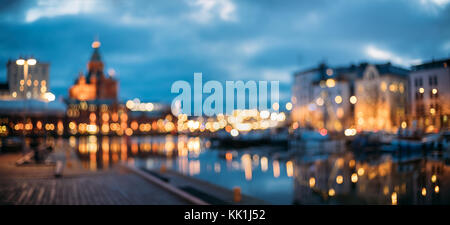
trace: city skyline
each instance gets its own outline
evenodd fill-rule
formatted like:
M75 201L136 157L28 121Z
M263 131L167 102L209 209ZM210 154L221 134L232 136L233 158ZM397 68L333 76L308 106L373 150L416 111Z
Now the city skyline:
M293 72L313 66L324 60L330 65L346 65L365 61L377 63L390 61L405 68L418 63L447 57L450 49L450 32L446 28L449 24L449 1L407 1L389 2L381 1L356 3L336 1L313 4L302 2L288 2L280 6L270 2L257 5L248 1L239 2L227 0L213 2L199 1L156 2L152 3L136 1L131 2L67 1L62 2L48 1L30 1L2 2L0 25L2 29L0 63L5 65L8 60L28 55L50 63L51 67L50 73L51 91L57 95L67 97L67 90L73 83L79 72L86 72L86 63L92 51L90 44L95 38L102 42L101 53L106 63L105 70L114 69L120 82L119 99L124 100L140 97L145 100L169 102L175 96L170 94L170 85L177 80L189 80L194 72L202 72L206 79L242 80L257 79L280 79L280 99L286 101L290 96ZM0 81L6 81L6 67L0 66ZM139 78L143 85L137 87L133 85Z

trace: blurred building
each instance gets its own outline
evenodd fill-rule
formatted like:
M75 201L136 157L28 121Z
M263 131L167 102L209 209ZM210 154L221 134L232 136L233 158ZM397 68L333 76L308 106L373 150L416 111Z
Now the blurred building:
M99 52L100 42L96 41L91 45L94 51L88 64L88 71L86 76L81 73L73 86L69 89L69 98L83 101L99 99L105 100L117 100L118 82L113 78L113 74L109 74L109 76L106 76L103 71L104 71L104 66Z
M407 95L408 79L408 75L409 71L389 64L371 65L366 65L363 73L361 77L357 79L356 84L355 95L357 99L355 106L355 120L357 129L367 131L377 131L381 130L391 132L395 132L401 127L406 128L407 121L408 99Z
M349 101L350 97L353 96L354 76L358 68L354 66L346 68L328 68L325 64L321 64L317 68L298 73L295 75L295 83L293 87L294 95L293 99L294 106L292 114L293 120L299 122L301 127L325 128L334 131L340 131L353 125L353 115L354 108Z
M26 99L47 100L45 95L48 91L49 79L49 64L40 62L33 58L27 59L20 58L16 60L9 60L7 63L7 83L0 84L0 98L6 100L11 99Z
M412 127L429 132L437 131L441 129L449 129L450 103L450 59L444 59L446 60L433 61L419 65L413 67L409 78L410 86L411 113Z
M55 96L49 92L49 64L40 62L33 58L24 59L20 58L16 60L9 60L6 65L7 67L7 83L0 83L0 136L37 135L42 135L46 134L55 135L61 135L63 132L63 125L65 105L55 100Z
M47 134L54 135L62 135L64 131L64 127L63 125L66 107L61 101L43 101L32 99L27 99L25 100L0 100L0 136L43 135Z
M96 41L91 45L94 50L90 60L87 65L88 69L86 76L81 73L76 80L74 85L69 89L69 97L66 101L68 107L66 112L67 118L67 132L72 135L77 134L109 134L113 133L121 135L128 129L128 118L126 106L119 103L117 98L118 86L118 82L113 78L111 73L108 77L104 72L104 66L99 52L100 42Z
M171 112L171 108L169 104L157 103L153 102L141 102L141 100L137 98L126 101L126 107L129 109L128 114L130 123L130 127L133 131L133 134L141 134L158 133L173 132L176 130L173 121L177 121L175 116L174 118Z
M325 129L338 132L348 129L371 130L382 130L393 131L400 126L405 119L407 94L406 90L408 71L394 66L389 63L376 65L362 63L358 65L333 68L321 63L318 67L296 73L294 81L292 102L294 106L291 114L293 122L297 122L300 127L307 127L317 129Z
M134 135L171 132L175 131L175 127L169 106L156 103L142 102L138 99L128 101L124 104L118 101L118 81L113 78L113 74L105 75L104 71L104 66L99 52L100 42L96 41L91 45L94 51L88 64L88 71L86 75L81 73L76 80L74 85L69 89L69 97L66 101L68 106L66 114L67 122L67 127L66 132L70 135L125 135L129 136Z

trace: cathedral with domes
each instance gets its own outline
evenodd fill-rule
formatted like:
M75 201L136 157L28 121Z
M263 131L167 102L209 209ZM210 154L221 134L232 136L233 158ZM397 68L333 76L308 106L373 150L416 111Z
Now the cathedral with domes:
M75 100L83 101L102 100L110 100L117 101L118 89L118 82L110 75L106 75L104 72L104 66L99 52L100 42L95 40L92 44L92 47L94 50L90 60L87 66L88 70L86 75L82 73L80 73L73 86L69 90L69 98Z

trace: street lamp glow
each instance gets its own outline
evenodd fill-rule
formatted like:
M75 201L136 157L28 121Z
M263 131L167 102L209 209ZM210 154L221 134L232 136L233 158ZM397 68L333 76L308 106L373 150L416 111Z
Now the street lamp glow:
M351 96L350 99L349 98L351 104L356 104L357 102L357 97L355 96Z
M145 107L147 111L152 111L154 109L154 105L151 103L146 103Z
M135 105L134 101L130 100L129 99L126 103L126 107L131 110L132 109L133 109Z
M328 194L331 198L332 197L335 195L335 191L332 187L330 190L329 188Z
M53 93L49 92L48 92L44 94L44 98L49 102L54 101L56 97L55 96Z
M314 187L316 182L314 177L311 177L309 180L309 184L310 188L313 188Z
M239 134L238 130L234 129L232 129L230 133L233 137L235 137L239 135Z
M357 174L360 176L363 176L365 172L366 171L362 168L360 168L357 170Z
M269 118L270 114L270 112L266 110L264 110L260 112L260 116L262 119L266 119Z
M32 59L28 59L27 62L28 65L36 65L37 62L36 59L30 58Z
M338 95L338 96L335 97L335 102L338 104L342 103L342 97Z
M407 124L404 120L401 124L401 126L404 130L407 126Z
M17 59L16 62L17 65L24 65L25 61L24 59Z
M356 173L353 173L351 176L351 180L354 184L355 183L358 181L358 177Z
M333 70L330 68L326 70L326 74L329 76L332 76L333 74Z
M333 79L327 79L326 82L326 86L330 88L334 87L335 85L335 80Z
M432 175L431 180L434 184L435 183L437 179L437 176L436 175Z
M324 100L320 97L318 99L317 97L316 103L318 106L322 106L324 104Z
M291 102L290 102L286 103L286 104L285 108L286 106L286 110L290 111L290 109L291 111L293 106Z
M392 205L397 205L397 193L395 192L394 191L391 195Z
M346 129L344 132L345 136L355 136L357 132L356 129L352 128L348 128L350 129Z
M276 101L275 104L274 102L272 106L273 110L278 111L279 109L279 105Z
M343 176L342 175L338 175L336 178L336 183L338 184L342 184L343 182Z

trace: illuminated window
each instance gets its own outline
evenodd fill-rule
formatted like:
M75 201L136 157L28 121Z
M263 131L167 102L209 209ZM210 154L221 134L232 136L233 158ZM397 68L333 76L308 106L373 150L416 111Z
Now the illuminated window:
M349 98L351 104L356 104L357 101L357 97L355 96L351 96L350 99Z
M380 86L380 88L384 93L387 89L387 85L386 82L383 81Z
M338 95L338 96L335 97L335 102L338 104L342 103L342 97Z
M399 87L398 88L400 92L400 93L404 93L404 84L403 83L399 83Z
M394 83L393 83L389 85L389 90L392 92L396 92L397 90L397 85Z
M326 82L326 86L330 88L334 87L336 83L334 79L327 79Z

